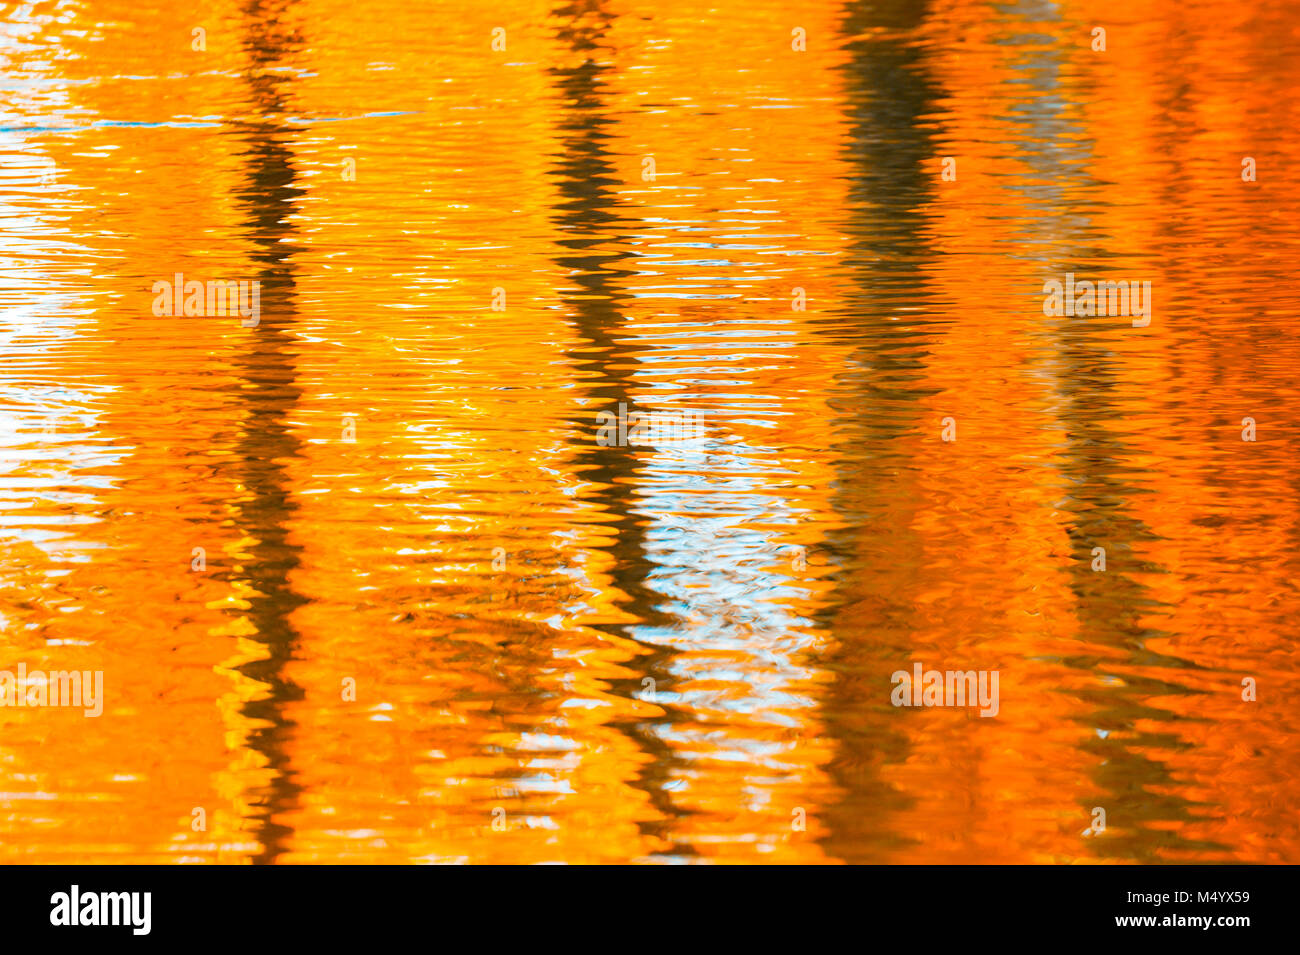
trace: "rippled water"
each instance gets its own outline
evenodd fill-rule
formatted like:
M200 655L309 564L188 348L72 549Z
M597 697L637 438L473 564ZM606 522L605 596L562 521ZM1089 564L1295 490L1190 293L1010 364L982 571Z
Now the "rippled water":
M1031 862L1300 861L1297 626L1300 529L1296 144L1300 118L1300 12L1289 0L1125 3L539 3L269 2L156 5L61 0L4 6L0 49L0 669L103 671L103 715L66 707L0 707L0 860L19 861L403 862L408 861ZM998 672L999 711L891 705L891 674L917 664ZM260 281L260 319L155 316L153 284L174 277ZM1044 314L1044 283L1067 276L1151 282L1152 319ZM629 410L699 414L703 434L626 448L598 442L597 414Z

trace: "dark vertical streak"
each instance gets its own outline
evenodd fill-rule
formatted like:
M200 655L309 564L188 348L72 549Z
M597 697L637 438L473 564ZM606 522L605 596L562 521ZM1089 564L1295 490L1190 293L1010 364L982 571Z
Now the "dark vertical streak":
M908 582L923 560L921 543L909 528L909 508L916 506L915 468L898 439L927 425L920 404L927 346L934 336L933 321L914 308L933 303L920 266L935 255L923 234L933 187L926 164L934 161L935 148L924 120L939 95L924 71L921 52L897 36L924 20L927 5L906 0L849 4L842 30L850 55L844 69L850 137L845 148L854 173L849 192L856 218L846 226L854 238L844 261L854 284L847 314L834 317L836 333L857 342L841 387L852 397L839 411L838 488L833 505L849 526L827 539L828 556L841 570L841 578L824 615L838 642L821 663L838 677L824 700L824 721L837 746L828 771L842 798L825 809L823 846L829 855L854 863L881 862L908 837L891 833L886 814L906 808L910 800L881 778L882 766L906 759L906 737L895 729L906 716L889 706L890 674L906 663L914 610L908 599ZM876 573L880 553L890 554L891 574ZM881 36L869 33L875 27L891 28ZM910 309L899 322L899 307Z
M563 150L556 162L555 173L562 201L554 219L562 234L559 243L567 252L556 260L577 288L562 291L577 330L588 344L568 356L583 376L584 389L599 400L596 410L616 412L621 401L630 407L635 382L627 349L616 340L626 297L618 281L633 271L622 267L630 256L611 247L624 240L619 231L625 227L614 208L615 167L605 141L611 124L601 87L611 67L599 61L601 36L611 19L599 2L578 2L557 9L553 15L566 24L557 33L573 52L588 56L576 67L551 69L566 111L558 136ZM613 584L647 625L661 624L666 616L654 607L663 596L646 585L652 566L646 554L646 519L635 513L638 466L633 448L597 446L594 410L573 422L576 431L591 436L576 447L577 470L595 485L588 498L600 507L613 534ZM664 744L655 726L639 721L627 721L620 727L653 759L644 765L637 781L663 819L641 824L642 832L655 838L667 838L673 817L681 814L665 788L675 763L671 748ZM671 688L671 650L639 641L647 653L631 665L639 670L633 679L613 681L612 689L630 697L642 691L642 678L651 676L659 693ZM602 629L625 639L637 639L628 625L612 625ZM689 847L677 847L677 854L689 853ZM664 722L675 719L670 708Z
M291 575L300 563L301 547L292 541L288 527L296 509L285 464L299 453L300 443L289 428L288 416L299 400L292 331L295 310L293 254L299 250L290 241L296 230L286 219L303 190L295 184L297 173L280 119L284 112L285 75L267 71L300 45L298 39L278 26L277 18L289 4L252 2L245 5L246 31L244 45L251 61L247 79L251 119L235 124L235 141L246 172L246 184L238 195L261 289L261 323L248 332L248 346L237 360L241 381L257 387L238 391L246 402L247 414L237 449L243 496L235 505L242 534L255 539L245 573L254 593L248 615L256 630L252 638L265 645L268 657L242 666L240 672L267 685L267 694L244 705L243 714L259 726L250 733L248 745L262 755L272 776L259 796L259 841L263 848L253 861L272 864L282 852L290 831L276 819L296 804L299 788L294 782L286 744L294 726L283 713L285 702L302 698L302 690L282 675L286 662L292 658L298 636L290 619L295 609L307 601L292 588Z

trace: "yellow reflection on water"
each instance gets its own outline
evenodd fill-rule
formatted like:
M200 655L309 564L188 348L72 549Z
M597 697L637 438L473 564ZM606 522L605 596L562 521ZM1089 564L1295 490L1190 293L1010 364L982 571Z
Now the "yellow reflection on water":
M0 669L103 671L104 715L59 707L0 707L0 859L12 862L1295 862L1297 540L1295 194L1286 176L1297 107L1295 12L1279 0L1250 5L1100 4L846 3L598 3L513 5L282 3L143 12L115 2L17 9L0 32L0 216ZM891 706L891 674L914 663L999 672L1000 712ZM1154 320L1043 315L1042 283L1068 273L1151 281ZM260 320L154 315L152 285L175 277L260 281ZM619 408L700 414L703 437L634 448L598 444L595 416Z

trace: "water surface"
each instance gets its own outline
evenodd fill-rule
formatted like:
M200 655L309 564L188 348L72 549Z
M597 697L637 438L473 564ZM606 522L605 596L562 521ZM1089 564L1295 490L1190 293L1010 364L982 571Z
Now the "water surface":
M103 671L104 711L0 707L0 860L8 862L1298 862L1300 538L1296 132L1300 127L1300 16L1291 2L780 2L344 3L321 0L161 5L63 0L3 6L0 79L0 668ZM891 706L891 674L914 664L999 672L1000 712ZM1151 281L1153 319L1043 315L1043 282L1066 275ZM261 319L155 316L152 284L175 276L260 281ZM699 413L703 436L646 447L601 446L595 416L624 404L643 411Z

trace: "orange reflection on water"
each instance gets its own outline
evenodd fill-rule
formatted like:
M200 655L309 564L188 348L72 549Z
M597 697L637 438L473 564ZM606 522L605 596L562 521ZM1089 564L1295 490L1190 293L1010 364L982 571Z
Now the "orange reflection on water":
M289 3L209 8L204 51L191 49L194 14L110 3L14 12L0 41L4 152L0 359L5 474L0 489L0 668L103 670L105 711L0 707L0 859L29 862L1024 862L1297 861L1296 619L1295 349L1295 195L1284 175L1296 116L1296 16L1283 4L1130 4L1120 21L1103 4L813 3L795 14L763 0L698 9L681 3L516 4L506 12L453 5ZM1151 280L1154 321L1043 315L1042 282L1069 273ZM999 672L999 714L891 706L891 674L912 665ZM151 284L176 275L261 281L261 321L153 316ZM595 414L618 408L701 413L704 438L645 449L599 446ZM1109 23L1106 52L1090 48L1094 24ZM1259 181L1241 181L1241 157L1256 159Z

